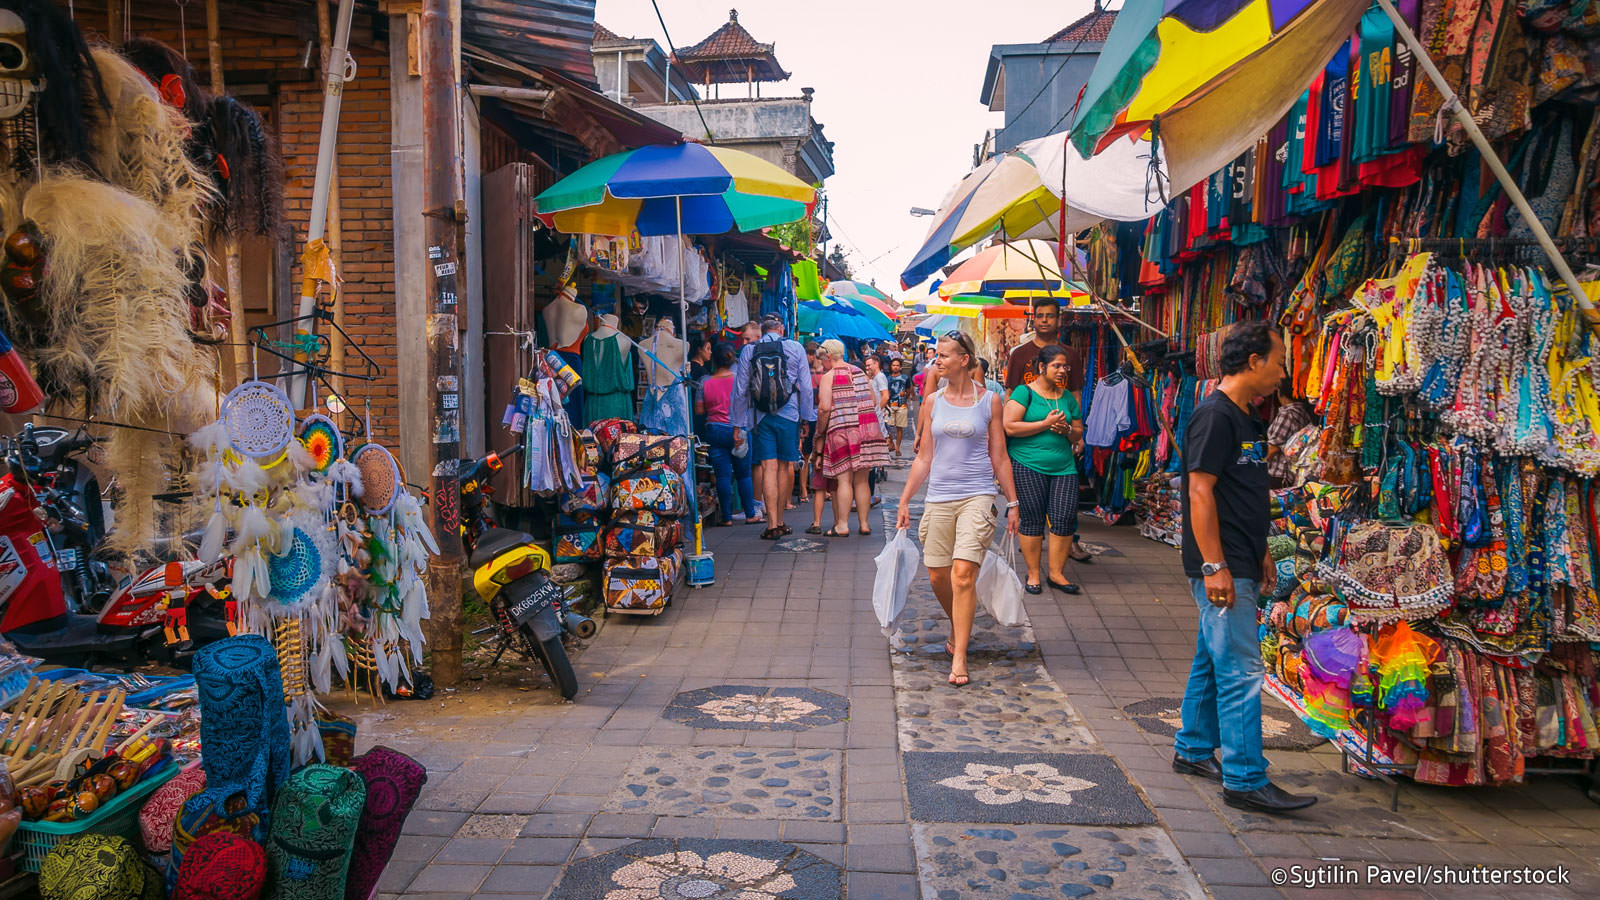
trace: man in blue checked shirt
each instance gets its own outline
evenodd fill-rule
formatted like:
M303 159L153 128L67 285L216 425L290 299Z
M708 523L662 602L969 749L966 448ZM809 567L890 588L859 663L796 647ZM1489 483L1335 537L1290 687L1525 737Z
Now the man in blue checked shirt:
M785 327L781 318L768 315L761 320L762 338L742 348L734 370L734 388L730 404L730 422L752 430L752 459L758 466L757 489L765 501L767 526L760 536L766 540L776 540L793 531L784 523L784 511L793 488L795 465L800 459L800 428L814 426L816 416L809 367L803 346L784 337Z

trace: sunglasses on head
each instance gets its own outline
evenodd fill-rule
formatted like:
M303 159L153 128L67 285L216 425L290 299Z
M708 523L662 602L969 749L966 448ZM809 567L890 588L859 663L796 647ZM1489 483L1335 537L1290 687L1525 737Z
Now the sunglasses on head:
M968 336L964 333L956 330L952 330L944 334L943 337L956 342L960 344L970 353L973 349Z

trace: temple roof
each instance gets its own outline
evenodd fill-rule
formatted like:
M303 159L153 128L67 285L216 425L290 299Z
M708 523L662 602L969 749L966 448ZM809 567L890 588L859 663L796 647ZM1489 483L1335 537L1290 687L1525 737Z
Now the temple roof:
M1103 43L1108 37L1117 15L1115 10L1098 9L1067 26L1044 41L1050 43L1068 41L1092 43Z
M705 39L695 45L677 50L673 62L682 69L690 81L706 84L746 83L752 81L777 81L787 79L790 74L779 65L774 53L774 44L759 43L738 21L737 9L730 11L729 21Z

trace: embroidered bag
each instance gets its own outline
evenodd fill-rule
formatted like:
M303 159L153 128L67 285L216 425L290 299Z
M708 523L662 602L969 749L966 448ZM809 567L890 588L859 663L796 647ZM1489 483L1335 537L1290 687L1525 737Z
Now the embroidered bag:
M1454 591L1454 580L1450 564L1436 532L1431 526L1414 524L1398 525L1364 520L1351 526L1339 539L1336 552L1320 565L1321 573L1338 588L1349 606L1350 619L1359 622L1425 619L1449 607Z
M686 508L685 486L682 477L668 469L659 469L618 479L612 485L612 507L621 510L647 510L672 515L682 515Z

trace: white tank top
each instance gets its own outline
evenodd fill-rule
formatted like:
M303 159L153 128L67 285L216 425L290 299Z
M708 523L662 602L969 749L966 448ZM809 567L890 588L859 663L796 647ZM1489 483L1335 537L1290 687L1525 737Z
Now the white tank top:
M988 448L989 426L992 415L992 396L980 386L977 398L971 407L956 406L946 400L944 388L934 394L930 436L934 439L934 457L925 498L926 502L947 502L996 493L996 480Z

